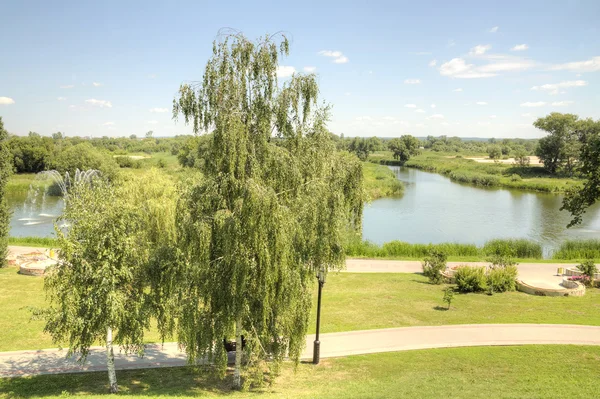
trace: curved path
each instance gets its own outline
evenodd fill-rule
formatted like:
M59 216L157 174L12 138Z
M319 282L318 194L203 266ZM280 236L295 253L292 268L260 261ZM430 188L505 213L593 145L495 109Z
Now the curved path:
M553 344L600 345L600 327L594 326L570 325L520 324L481 324L479 325L468 325L413 327L356 331L325 334L321 334L321 357L325 358L374 353L432 348L503 345ZM66 351L54 350L4 352L0 353L0 378L31 375L99 371L105 370L105 348L99 347L92 349L85 365L78 364L74 358L65 359ZM163 345L148 345L143 358L116 353L115 365L118 370L181 366L186 364L185 354L179 350L176 343L167 343ZM302 355L302 359L312 359L312 351L314 335L307 337L306 349Z

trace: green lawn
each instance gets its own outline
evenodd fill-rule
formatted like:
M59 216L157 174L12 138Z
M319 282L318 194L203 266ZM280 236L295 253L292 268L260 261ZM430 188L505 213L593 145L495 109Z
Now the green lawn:
M482 347L437 349L365 355L323 360L319 366L301 364L295 372L290 364L284 365L282 373L271 386L247 392L232 392L227 388L230 376L225 381L219 381L191 368L179 368L123 371L117 372L121 393L133 397L171 397L184 398L193 397L212 398L219 397L242 398L512 398L596 398L600 389L600 347L572 346L524 346L520 347ZM107 377L106 372L0 379L0 398L54 398L70 396L114 397L107 394Z
M516 292L493 295L477 294L457 295L450 311L438 311L437 306L443 306L442 299L443 286L430 285L423 276L416 274L379 274L331 273L324 288L321 329L322 333L356 330L412 326L482 323L555 323L600 325L600 289L589 290L584 297L538 297ZM43 331L43 321L31 321L28 307L40 307L44 305L43 278L18 275L15 268L0 269L0 338L0 351L49 348L55 346ZM149 342L155 342L159 339L155 331L149 331L146 337ZM314 332L315 309L313 309L309 331Z

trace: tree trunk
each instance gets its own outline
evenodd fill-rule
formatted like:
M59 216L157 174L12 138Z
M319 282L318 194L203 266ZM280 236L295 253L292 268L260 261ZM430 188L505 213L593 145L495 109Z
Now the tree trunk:
M241 372L242 350L242 321L240 316L236 322L236 344L235 361L235 365L233 383L233 387L236 389L241 389L242 385L241 384Z
M112 329L109 327L107 330L106 348L108 377L109 377L110 393L118 393L118 388L114 360L114 355L112 343Z

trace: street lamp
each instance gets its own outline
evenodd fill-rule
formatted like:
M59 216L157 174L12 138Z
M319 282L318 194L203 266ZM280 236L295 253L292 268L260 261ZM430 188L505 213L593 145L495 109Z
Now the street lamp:
M322 294L322 289L324 284L326 280L326 268L321 265L316 276L317 277L319 286L318 291L317 319L316 324L316 335L314 343L313 354L313 364L318 364L320 360L320 342L319 340L320 322L321 298Z

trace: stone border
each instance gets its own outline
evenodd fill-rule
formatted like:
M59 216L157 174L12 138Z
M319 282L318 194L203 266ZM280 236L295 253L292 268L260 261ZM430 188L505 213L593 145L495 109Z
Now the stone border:
M517 290L528 294L540 296L547 296L551 297L564 296L575 296L579 297L584 296L586 291L584 285L578 282L574 281L563 280L562 284L566 289L556 289L535 287L528 284L520 280L516 281Z
M568 276L583 276L584 274L576 267L569 267L565 269L565 275ZM594 276L594 280L600 280L600 273L595 273Z

